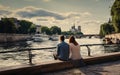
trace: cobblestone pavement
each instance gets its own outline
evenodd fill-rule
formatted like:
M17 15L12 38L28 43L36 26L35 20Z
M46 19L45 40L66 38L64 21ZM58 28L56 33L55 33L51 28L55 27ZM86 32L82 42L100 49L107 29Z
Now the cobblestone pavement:
M116 61L114 62L105 63L101 64L91 65L84 67L79 68L75 68L67 70L65 70L57 72L49 73L43 75L120 75L120 61Z

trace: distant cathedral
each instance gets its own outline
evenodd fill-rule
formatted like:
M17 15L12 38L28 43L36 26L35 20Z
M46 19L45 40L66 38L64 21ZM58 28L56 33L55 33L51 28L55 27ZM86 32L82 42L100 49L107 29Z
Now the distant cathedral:
M79 26L76 28L75 29L75 25L73 25L70 30L70 31L74 33L75 32L81 32L81 26Z

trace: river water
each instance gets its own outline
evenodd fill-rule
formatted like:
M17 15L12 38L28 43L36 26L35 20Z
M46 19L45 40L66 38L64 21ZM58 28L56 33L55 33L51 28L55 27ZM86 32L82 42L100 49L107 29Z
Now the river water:
M26 51L24 52L20 52L10 53L0 54L0 69L1 67L12 66L24 64L29 64L28 57L28 52ZM45 50L38 50L32 51L33 57L32 61L34 64L37 63L41 62L45 62L49 61L54 60L52 55L53 53L53 51L54 53L56 49L49 49ZM52 47L56 47L56 45L60 42L58 41L45 40L42 42L37 42L27 41L27 43L32 43L28 46L25 46L29 48L31 47L32 48L41 48ZM80 39L76 39L77 41L80 45L87 44L101 44L103 43L102 39L96 38L90 38L92 39L86 38L82 38ZM92 56L101 55L107 52L105 52L105 47L98 45L100 46L90 46L91 54ZM82 57L86 57L88 52L87 53L87 49L84 45L84 47L82 46L80 50L80 52L82 56ZM0 51L9 50L14 50L22 47L24 46L16 47L18 46L14 46L12 47L4 48L2 47L1 46ZM68 39L64 40L68 43Z

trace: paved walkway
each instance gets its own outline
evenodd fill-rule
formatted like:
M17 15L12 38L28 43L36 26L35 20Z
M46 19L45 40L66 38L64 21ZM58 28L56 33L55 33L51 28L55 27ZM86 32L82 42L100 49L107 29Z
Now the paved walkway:
M101 64L91 65L84 67L71 69L57 72L45 74L43 75L120 75L120 61L116 61L114 62L105 63Z

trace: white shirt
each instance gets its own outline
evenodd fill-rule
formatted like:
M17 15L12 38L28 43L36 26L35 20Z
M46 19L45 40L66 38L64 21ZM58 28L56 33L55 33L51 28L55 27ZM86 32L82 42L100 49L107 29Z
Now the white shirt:
M70 47L70 58L73 60L81 59L80 49L80 45L74 45L73 43L69 43Z

